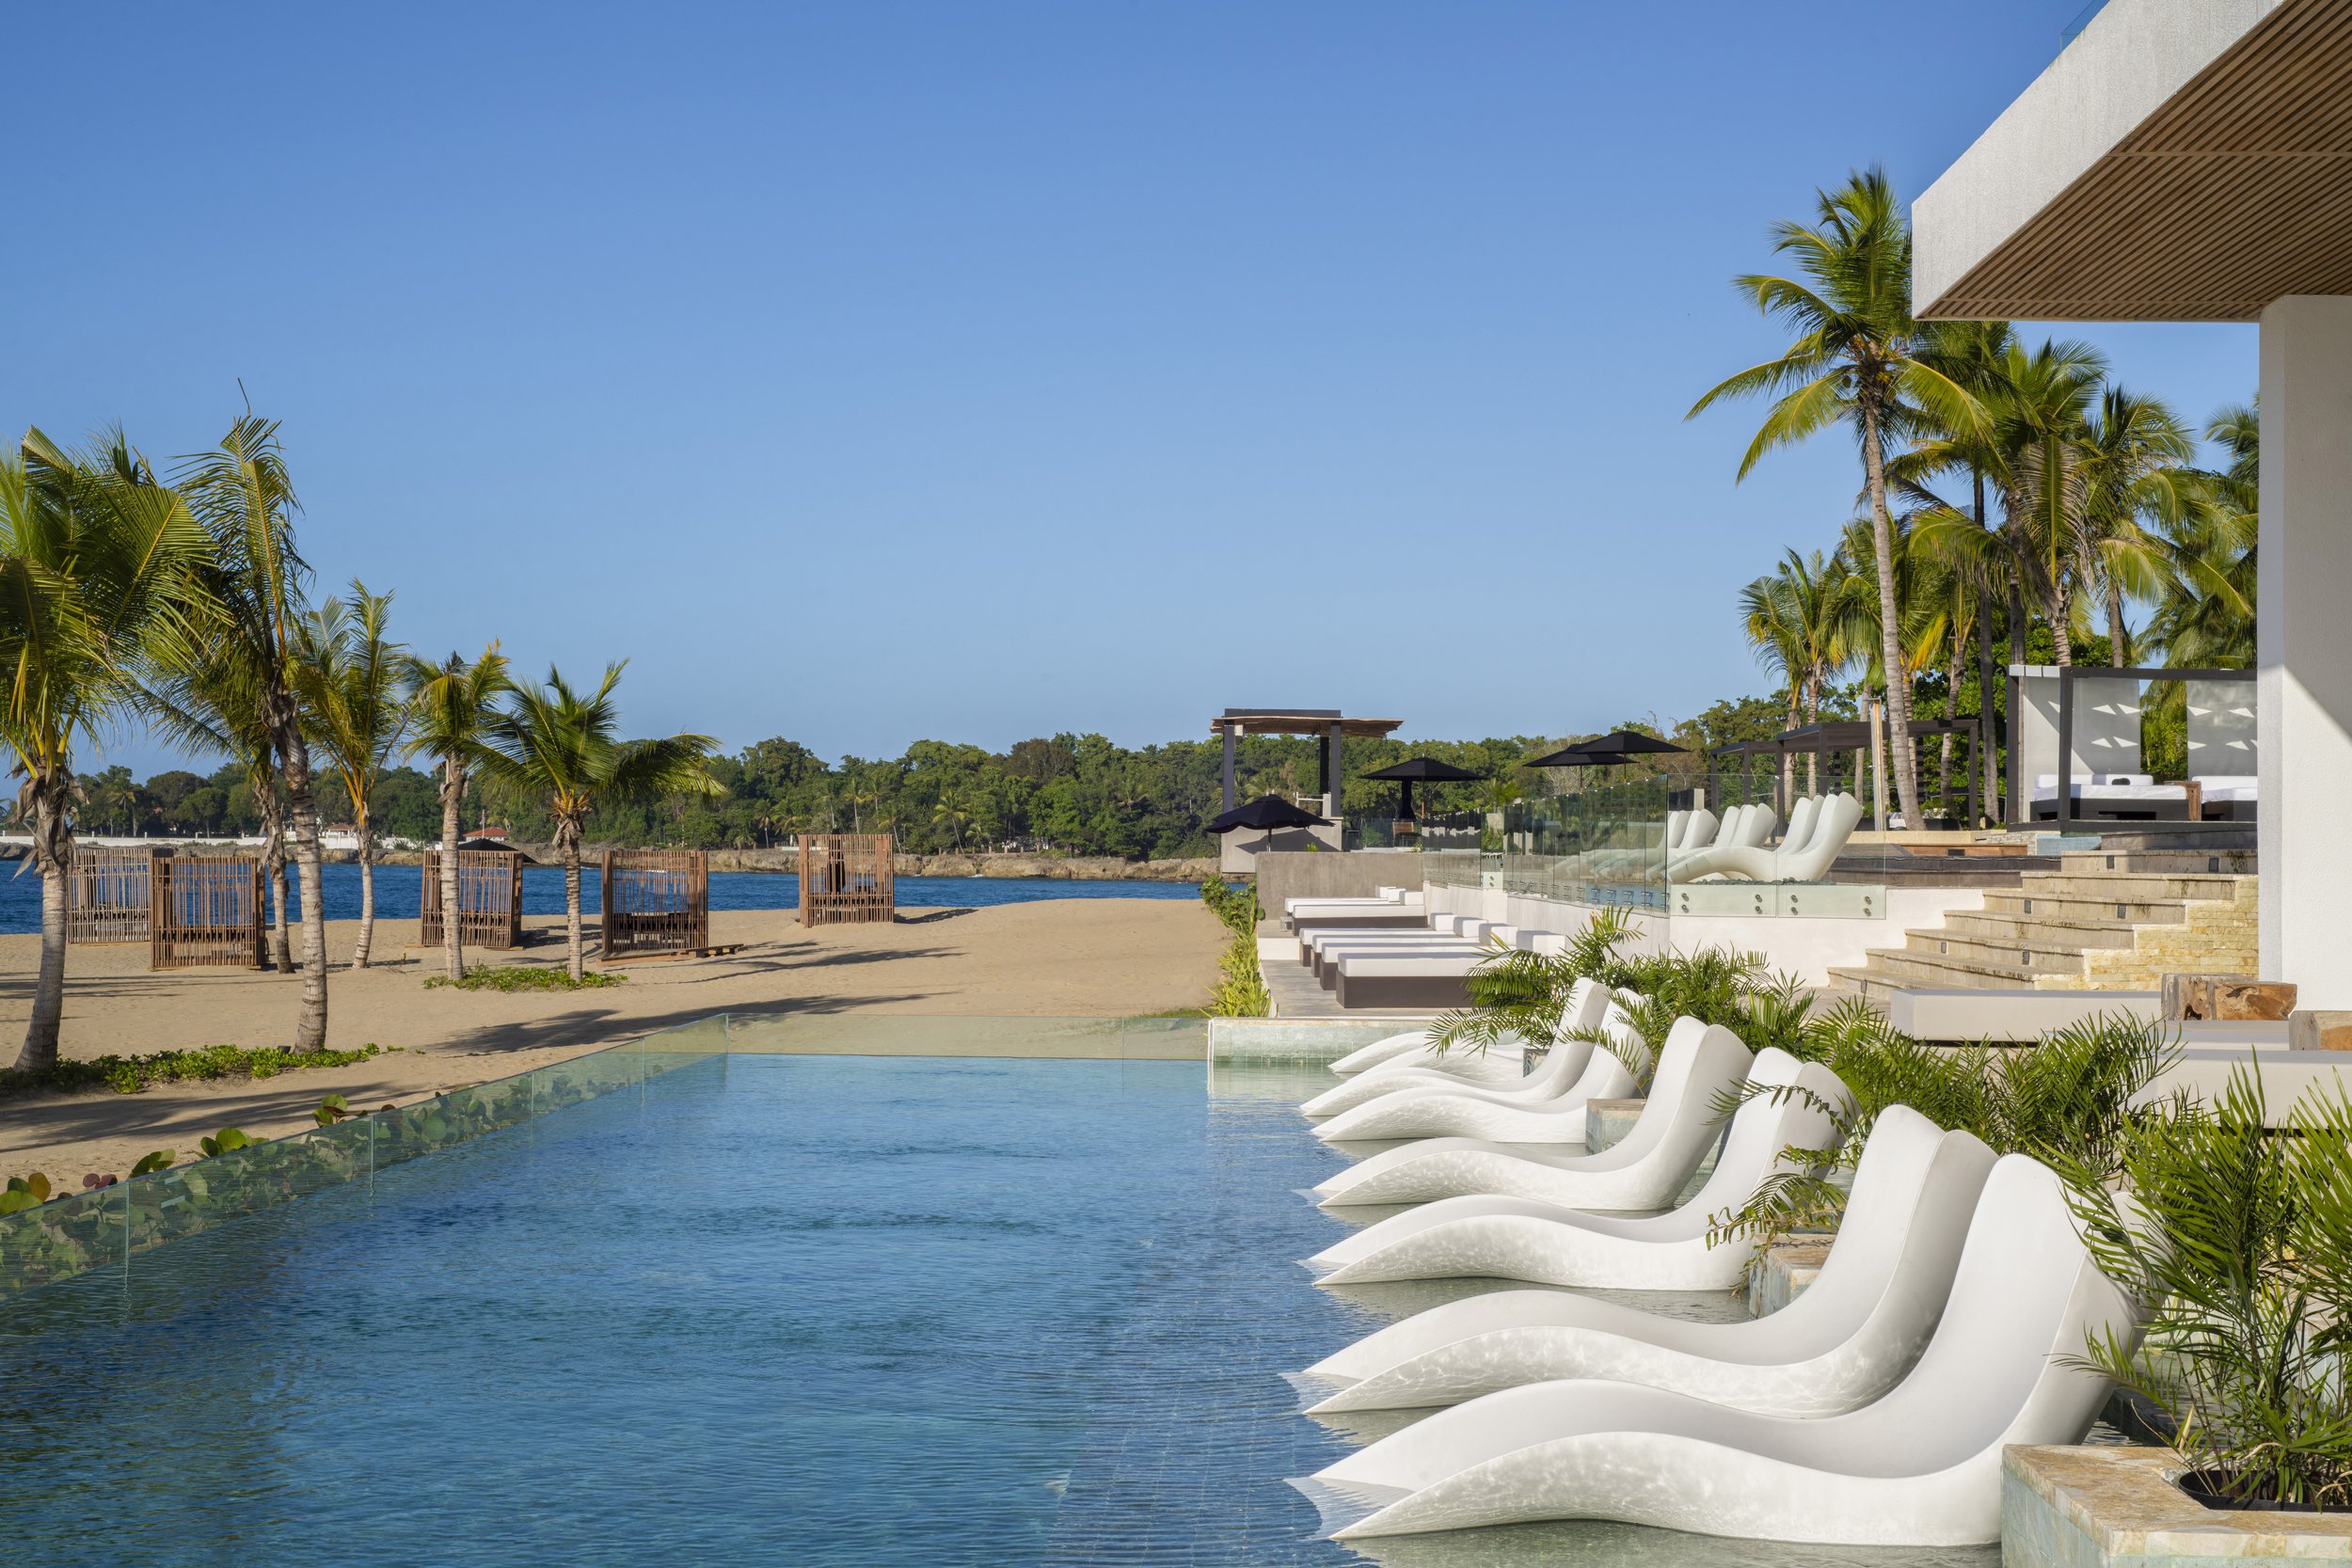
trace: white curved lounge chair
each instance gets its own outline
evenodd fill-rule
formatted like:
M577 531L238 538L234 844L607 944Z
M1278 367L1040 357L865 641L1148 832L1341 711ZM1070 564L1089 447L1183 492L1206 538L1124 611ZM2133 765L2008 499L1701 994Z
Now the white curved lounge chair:
M1799 852L1810 842L1819 824L1822 798L1809 795L1800 799L1793 806L1779 848L1784 852Z
M1439 1053L1430 1042L1426 1029L1415 1029L1386 1036L1326 1065L1336 1076L1352 1077L1384 1067L1435 1067L1459 1076L1495 1078L1506 1075L1500 1070L1483 1070L1486 1059L1454 1052Z
M2073 1444L2087 1432L2107 1392L2106 1380L2075 1365L2090 1332L2135 1333L2134 1307L2096 1268L2080 1243L2060 1180L2039 1163L2015 1155L2001 1158L1985 1183L1942 1323L1910 1373L1884 1397L1849 1414L1815 1418L1765 1416L1661 1389L1578 1379L1509 1388L1437 1413L1341 1461L1316 1477L1310 1495L1370 1513L1332 1533L1341 1540L1559 1518L1604 1518L1721 1536L1795 1542L1934 1545L1998 1540L2001 1449L2010 1444Z
M1721 826L1719 816L1702 806L1690 814L1683 837L1676 844L1677 852L1692 852L1712 843Z
M1779 1312L1733 1323L1693 1323L1557 1290L1496 1291L1444 1304L1380 1330L1309 1369L1308 1378L1337 1390L1309 1413L1443 1406L1530 1383L1576 1377L1641 1384L1772 1416L1819 1417L1844 1413L1881 1396L1909 1370L1940 1320L1974 1211L1995 1155L1971 1133L1942 1129L1907 1106L1882 1112L1867 1139L1839 1230L1813 1285Z
M1380 1096L1327 1118L1316 1127L1314 1135L1327 1142L1433 1138L1460 1135L1508 1143L1582 1144L1584 1105L1593 1098L1620 1098L1632 1092L1633 1083L1614 1053L1603 1048L1591 1053L1578 1079L1539 1099L1498 1094L1496 1085L1423 1086L1412 1092ZM1606 1006L1599 1032L1620 1042L1637 1042L1623 1006L1613 997Z
M1453 1277L1495 1277L1584 1289L1728 1291L1738 1283L1756 1250L1751 1242L1708 1245L1709 1216L1743 1204L1791 1147L1822 1149L1836 1136L1830 1107L1849 1108L1851 1099L1834 1072L1773 1048L1759 1053L1746 1082L1755 1094L1736 1112L1714 1169L1694 1197L1665 1214L1630 1219L1591 1214L1552 1204L1484 1194L1438 1200L1381 1220L1307 1259L1329 1285Z
M1851 795L1840 794L1829 798L1820 810L1816 829L1804 847L1796 851L1741 848L1716 851L1708 863L1708 871L1737 879L1775 882L1807 882L1820 880L1829 871L1865 816L1860 801Z
M1634 1126L1621 1141L1597 1154L1571 1153L1471 1137L1440 1137L1383 1150L1320 1183L1313 1191L1323 1207L1418 1202L1481 1193L1534 1199L1579 1209L1658 1209L1671 1202L1684 1187L1722 1125L1713 1104L1718 1095L1743 1081L1753 1058L1731 1032L1684 1018L1670 1033L1648 1101ZM1596 1052L1596 1066L1615 1058Z
M1481 1081L1481 1092L1527 1099L1549 1098L1572 1086L1588 1064L1594 1046L1589 1038L1569 1037L1599 1027L1611 998L1608 990L1591 979L1580 979L1571 990L1551 1046L1534 1070L1514 1079ZM1300 1111L1310 1117L1327 1117L1384 1095L1408 1090L1463 1088L1470 1076L1438 1066L1422 1067L1401 1062L1380 1064L1304 1101ZM1515 1066L1525 1045L1516 1036L1497 1040L1485 1053ZM1456 1057L1476 1053L1459 1048L1446 1054Z

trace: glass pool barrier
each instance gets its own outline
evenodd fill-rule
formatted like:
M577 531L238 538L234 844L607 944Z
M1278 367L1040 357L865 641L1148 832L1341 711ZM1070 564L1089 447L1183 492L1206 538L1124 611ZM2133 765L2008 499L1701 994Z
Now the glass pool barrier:
M346 1183L367 1180L382 1170L616 1091L643 1092L649 1082L682 1069L723 1060L728 1052L729 1018L716 1015L522 1073L451 1090L414 1104L366 1114L50 1201L0 1218L0 1298L98 1269L131 1269L138 1254L266 1208Z

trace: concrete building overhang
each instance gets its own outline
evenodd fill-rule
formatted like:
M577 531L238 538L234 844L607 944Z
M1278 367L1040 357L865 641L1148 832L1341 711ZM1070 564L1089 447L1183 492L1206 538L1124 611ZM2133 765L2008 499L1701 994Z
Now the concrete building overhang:
M2352 293L2352 0L2112 0L1914 207L1916 313L1927 319L2250 321L2270 302L2288 295Z

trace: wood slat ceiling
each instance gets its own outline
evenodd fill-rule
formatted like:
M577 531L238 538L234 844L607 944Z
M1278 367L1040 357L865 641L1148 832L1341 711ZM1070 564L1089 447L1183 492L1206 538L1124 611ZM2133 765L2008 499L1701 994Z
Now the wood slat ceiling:
M2282 294L2352 294L2352 0L2296 0L2270 14L2002 245L1961 278L1924 313L1939 319L2107 320L2246 320Z

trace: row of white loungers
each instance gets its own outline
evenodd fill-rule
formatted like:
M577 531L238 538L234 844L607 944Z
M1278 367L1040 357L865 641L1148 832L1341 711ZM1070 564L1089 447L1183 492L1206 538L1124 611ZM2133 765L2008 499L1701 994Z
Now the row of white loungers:
M1285 899L1282 914L1290 929L1302 932L1312 927L1411 926L1425 924L1426 907L1422 889L1399 887L1381 887L1372 897L1294 897Z
M1479 1082L1409 1036L1381 1041L1333 1065L1344 1082L1303 1106L1322 1131L1392 1137L1406 1126L1437 1130L1361 1162L1316 1189L1324 1204L1418 1202L1306 1260L1327 1284L1483 1275L1565 1288L1502 1291L1452 1302L1391 1325L1307 1370L1315 1413L1436 1408L1437 1412L1300 1482L1337 1537L1351 1539L1548 1519L1603 1518L1737 1538L1875 1544L1968 1544L1997 1540L2002 1447L2080 1441L2106 1396L2105 1381L2074 1365L2089 1334L2136 1332L2136 1312L2089 1259L2056 1176L1898 1105L1880 1115L1865 1146L1840 1227L1817 1280L1786 1309L1743 1323L1694 1323L1575 1293L1578 1290L1725 1289L1749 1264L1749 1244L1706 1245L1708 1215L1738 1206L1793 1149L1824 1147L1847 1093L1832 1073L1772 1049L1751 1055L1728 1032L1680 1020L1661 1051L1647 1103L1626 1139L1596 1155L1553 1137L1569 1124L1562 1108L1595 1081L1594 1027L1622 1035L1625 1000L1586 982L1572 994L1557 1044L1532 1072ZM1688 1203L1648 1218L1593 1211L1660 1207L1682 1190L1721 1131L1716 1167ZM1726 1132L1719 1119L1729 1090L1742 1095Z
M1467 979L1489 957L1497 944L1534 951L1557 951L1564 940L1551 933L1531 932L1474 918L1441 914L1431 917L1428 929L1406 931L1317 930L1302 934L1300 958L1346 1009L1445 1007L1458 1006L1467 1000Z

